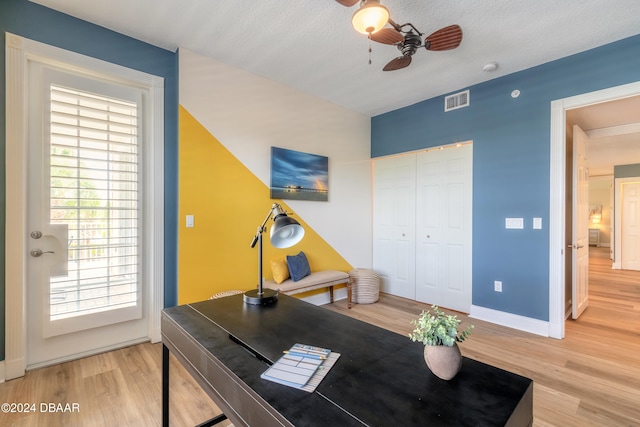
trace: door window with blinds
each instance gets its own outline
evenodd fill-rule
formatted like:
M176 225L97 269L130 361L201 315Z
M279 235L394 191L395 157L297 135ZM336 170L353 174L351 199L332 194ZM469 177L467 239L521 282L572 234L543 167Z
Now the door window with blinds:
M48 111L44 111L48 130L44 136L43 153L48 159L48 167L43 173L43 187L48 189L43 206L49 227L62 235L65 266L51 269L45 297L47 318L43 319L45 337L136 319L142 317L141 258L142 185L141 180L141 95L134 89L88 79L61 72L50 71L44 79Z

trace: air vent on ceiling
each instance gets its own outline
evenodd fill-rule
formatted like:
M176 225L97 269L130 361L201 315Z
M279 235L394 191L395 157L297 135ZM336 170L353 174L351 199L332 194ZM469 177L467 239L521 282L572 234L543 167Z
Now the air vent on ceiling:
M450 95L445 98L444 110L445 112L465 107L469 106L469 90Z

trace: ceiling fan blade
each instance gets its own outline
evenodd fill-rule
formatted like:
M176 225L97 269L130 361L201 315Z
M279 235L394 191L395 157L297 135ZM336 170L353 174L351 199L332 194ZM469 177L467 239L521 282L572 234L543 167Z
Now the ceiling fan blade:
M454 49L458 47L462 40L462 29L457 25L451 25L435 32L426 37L425 42L425 49L433 51L441 51Z
M361 0L336 0L338 3L344 6L349 7L353 6Z
M404 36L399 32L393 28L386 27L388 28L383 28L377 32L371 34L371 40L380 43L392 45L399 43L404 41Z
M411 62L413 57L409 56L401 56L394 59L384 66L383 71L392 71L404 68L408 66Z

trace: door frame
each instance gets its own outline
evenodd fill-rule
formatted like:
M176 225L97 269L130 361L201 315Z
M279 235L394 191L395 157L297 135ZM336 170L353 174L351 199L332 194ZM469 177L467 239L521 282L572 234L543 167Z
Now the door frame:
M566 111L572 109L615 100L627 97L640 95L640 82L623 85L552 101L551 106L550 149L550 198L549 231L549 336L560 339L564 338L565 332L565 212L566 134Z
M143 280L151 284L145 297L145 304L148 308L149 324L148 337L151 342L157 342L161 339L160 328L160 314L164 304L164 79L162 78L11 34L6 32L6 186L5 289L6 311L4 374L0 380L16 378L24 375L26 368L26 335L27 331L26 284L26 258L28 254L28 233L24 216L27 204L26 192L27 176L27 120L26 107L27 69L29 61L34 61L63 64L81 70L93 70L102 75L118 75L132 83L148 89L150 106L153 112L150 124L147 128L151 143L148 147L149 165L144 175L146 195L144 203L148 210L144 231L150 251L146 254L149 260L143 267Z

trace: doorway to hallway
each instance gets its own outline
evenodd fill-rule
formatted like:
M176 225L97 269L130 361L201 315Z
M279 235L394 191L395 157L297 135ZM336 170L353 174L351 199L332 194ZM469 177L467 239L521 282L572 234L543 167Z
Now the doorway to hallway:
M571 267L567 265L567 245L572 243L567 237L566 229L570 229L574 217L572 212L568 212L566 201L572 196L567 193L567 176L571 171L571 166L567 164L567 117L570 111L592 106L601 105L614 101L640 97L640 82L633 83L557 100L551 102L550 181L549 260L549 336L560 339L565 336L565 322L567 310L567 280L571 278ZM617 123L619 129L620 125L637 126L637 108L634 121L630 119L627 123ZM587 125L582 127L588 129Z

